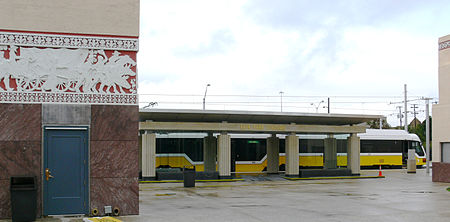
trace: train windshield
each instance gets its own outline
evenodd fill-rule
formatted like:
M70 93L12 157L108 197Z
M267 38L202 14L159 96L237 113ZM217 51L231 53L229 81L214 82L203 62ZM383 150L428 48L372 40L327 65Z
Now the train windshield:
M425 156L423 149L420 143L421 142L414 141L413 140L411 144L413 149L415 149L416 153L420 156Z

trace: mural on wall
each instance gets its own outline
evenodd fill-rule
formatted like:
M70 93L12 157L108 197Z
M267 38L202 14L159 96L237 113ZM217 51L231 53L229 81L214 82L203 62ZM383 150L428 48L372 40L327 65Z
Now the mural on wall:
M64 103L90 103L113 104L137 104L136 61L136 51L130 50L127 44L128 51L114 49L122 49L123 44L111 45L115 47L96 48L96 44L86 44L87 47L73 48L67 48L63 45L58 45L62 41L51 41L46 43L56 43L50 47L33 47L33 42L19 45L13 38L0 38L0 44L9 43L5 45L0 45L0 102L34 102L43 103L47 102ZM86 41L80 40L79 42L89 42L89 36ZM102 43L97 38L94 43Z

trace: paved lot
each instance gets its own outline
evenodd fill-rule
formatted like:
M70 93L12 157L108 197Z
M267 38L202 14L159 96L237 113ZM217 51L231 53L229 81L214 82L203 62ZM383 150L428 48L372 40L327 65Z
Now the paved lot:
M118 217L124 221L271 221L406 221L450 221L450 193L446 189L450 184L431 182L431 176L426 174L424 170L418 170L417 174L407 174L405 170L384 170L385 179L322 180L298 181L288 181L278 177L243 177L247 180L243 182L217 183L197 183L195 188L184 188L182 183L140 184L140 216L134 216ZM377 175L379 171L362 171L362 175ZM74 220L67 218L63 221Z
M183 184L141 184L140 189L140 216L122 217L123 221L289 221L450 221L450 193L446 189L450 184L431 182L431 176L426 174L424 170L418 170L417 174L407 174L405 170L384 170L385 179L331 180L297 181L278 180L274 177L272 181L263 181L259 178L254 181L239 182L229 183L198 183L196 188L183 188ZM363 171L363 175L377 175L378 171Z

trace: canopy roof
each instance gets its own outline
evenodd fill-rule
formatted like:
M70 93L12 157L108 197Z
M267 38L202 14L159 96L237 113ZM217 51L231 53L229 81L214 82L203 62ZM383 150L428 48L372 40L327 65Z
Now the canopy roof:
M274 112L248 111L209 110L200 110L178 109L139 109L139 115L140 121L144 121L149 120L161 122L204 122L209 123L213 122L242 123L273 124L289 124L293 123L297 124L314 125L332 125L336 126L347 125L352 125L379 119L384 117L380 115L339 114L317 113Z

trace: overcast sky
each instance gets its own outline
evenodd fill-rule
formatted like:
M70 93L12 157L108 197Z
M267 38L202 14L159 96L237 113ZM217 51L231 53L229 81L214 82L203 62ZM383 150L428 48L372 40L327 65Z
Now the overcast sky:
M437 50L439 37L450 34L450 4L446 1L380 0L313 1L287 0L141 0L140 34L138 60L140 105L144 106L150 102L159 102L154 108L183 108L202 109L202 101L206 85L209 84L206 100L206 109L278 111L293 112L328 112L321 101L331 97L331 113L385 114L392 125L399 125L395 108L401 104L388 104L403 101L403 85L408 84L408 94L414 99L423 96L438 98ZM424 110L423 101L411 101L419 105L418 111ZM419 117L423 120L423 112L419 112ZM281 99L280 91L284 92Z

